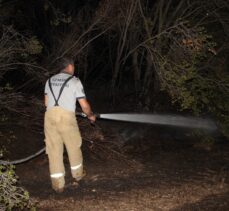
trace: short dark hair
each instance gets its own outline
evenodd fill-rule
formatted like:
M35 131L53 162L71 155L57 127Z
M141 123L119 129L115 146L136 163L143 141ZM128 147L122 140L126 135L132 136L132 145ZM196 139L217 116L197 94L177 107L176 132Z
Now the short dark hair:
M74 60L72 58L68 57L63 57L59 59L58 64L58 69L61 71L66 68L69 64L74 65Z

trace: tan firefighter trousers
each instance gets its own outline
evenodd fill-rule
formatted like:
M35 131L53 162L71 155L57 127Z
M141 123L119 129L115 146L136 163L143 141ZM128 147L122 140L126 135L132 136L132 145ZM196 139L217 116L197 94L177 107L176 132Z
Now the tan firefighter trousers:
M65 171L63 159L64 144L67 151L71 169L72 176L78 180L83 176L83 162L81 149L81 145L82 141L80 133L74 112L67 111L58 106L56 106L46 111L45 116L45 122L44 127L45 133L46 153L48 154L49 162L50 175L53 189L58 190L64 188L65 181L64 177L65 175Z

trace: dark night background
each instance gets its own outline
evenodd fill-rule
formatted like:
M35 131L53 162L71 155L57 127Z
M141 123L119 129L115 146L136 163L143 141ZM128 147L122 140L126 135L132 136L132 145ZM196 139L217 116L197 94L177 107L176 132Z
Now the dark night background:
M50 190L42 192L47 184L45 173L35 176L32 170L35 163L46 173L47 164L44 156L25 166L18 167L18 173L24 186L31 192L32 197L38 198L41 210L56 210L55 200L60 200L61 210L78 210L73 206L81 206L83 210L113 210L218 210L225 210L229 209L228 198L228 173L229 102L229 0L77 0L0 0L0 133L1 153L6 158L17 158L29 155L43 146L43 116L44 112L43 99L44 84L48 78L59 71L57 67L58 59L65 56L74 58L76 71L84 86L89 100L95 112L103 113L116 112L175 114L202 117L209 117L215 121L219 131L213 132L165 127L114 122L98 121L99 128L94 128L90 133L90 126L85 120L79 119L83 136L85 140L84 151L89 175L83 187L76 194L78 202L70 202L68 209L63 201L73 197L72 191L53 199L49 198ZM132 163L126 168L127 160L135 160L143 165L141 173L133 174ZM111 173L103 172L104 167L99 160L94 161L92 155L107 160L103 163ZM40 187L35 192L36 186L26 180L30 177L37 181ZM110 189L108 178L116 178L117 184L113 181L114 191ZM125 203L116 205L112 204L113 196ZM92 148L90 140L98 140L102 141L96 144ZM93 175L98 173L103 179L94 179ZM117 153L114 158L109 156L113 150ZM98 196L99 206L92 201ZM174 198L166 186L174 190ZM141 193L144 199L141 203L132 201L139 201ZM107 192L109 201L104 201L104 196ZM131 200L125 194L130 190ZM163 193L167 196L169 200L163 199ZM127 170L126 175L122 172L123 168ZM180 196L178 186L182 188ZM97 164L98 170L92 167ZM18 146L25 145L23 149ZM48 202L43 200L47 197Z

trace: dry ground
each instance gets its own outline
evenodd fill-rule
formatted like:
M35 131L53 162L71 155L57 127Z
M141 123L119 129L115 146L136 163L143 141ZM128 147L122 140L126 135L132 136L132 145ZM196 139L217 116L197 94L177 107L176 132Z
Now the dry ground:
M220 210L225 211L229 210L229 142L220 140L215 145L199 145L197 141L190 138L184 130L183 132L173 128L169 129L143 125L133 126L132 129L142 131L143 129L145 134L133 137L127 141L119 136L120 128L124 128L128 126L125 124L103 122L101 125L109 133L115 134L111 141L117 141L122 143L123 154L119 156L108 156L102 152L98 151L94 154L83 147L84 151L85 165L87 175L78 188L66 188L63 194L56 194L51 188L48 172L48 161L45 154L27 163L18 166L16 171L20 178L20 183L30 192L31 196L37 203L38 210L58 210L63 211L67 210L80 211L99 211L106 210L111 211L115 210L124 211L164 211L169 210L173 211L204 210ZM67 158L65 155L66 171L66 182L69 183L70 177ZM33 148L41 144L41 140L34 139L34 143L29 146ZM126 156L125 160L122 155Z

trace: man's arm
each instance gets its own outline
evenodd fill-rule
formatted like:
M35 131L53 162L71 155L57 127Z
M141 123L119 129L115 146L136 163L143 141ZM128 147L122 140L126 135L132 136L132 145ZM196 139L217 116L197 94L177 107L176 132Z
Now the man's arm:
M94 123L96 121L96 117L93 113L91 109L91 107L86 98L82 98L78 100L79 103L83 112L87 115L87 117L90 121Z
M46 108L48 104L48 97L45 93L44 98L44 102Z

